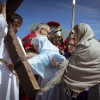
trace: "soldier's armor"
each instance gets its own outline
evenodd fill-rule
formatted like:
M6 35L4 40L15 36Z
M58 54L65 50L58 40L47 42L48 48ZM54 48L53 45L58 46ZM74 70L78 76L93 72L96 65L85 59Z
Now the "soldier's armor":
M26 53L31 52L35 52L35 50L33 46L31 45L32 43L32 41L36 36L35 32L31 31L33 32L30 33L22 39L22 43L25 49Z
M50 40L55 46L59 48L61 54L63 54L66 47L64 44L62 34L62 29L58 27L61 25L57 22L52 21L47 23L50 27L51 29L50 37Z

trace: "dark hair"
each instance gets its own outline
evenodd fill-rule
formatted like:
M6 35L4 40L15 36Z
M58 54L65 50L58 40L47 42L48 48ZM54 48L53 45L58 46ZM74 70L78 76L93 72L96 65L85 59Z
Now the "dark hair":
M16 13L14 13L11 17L10 19L11 23L15 21L17 21L21 23L23 23L23 18L21 16Z

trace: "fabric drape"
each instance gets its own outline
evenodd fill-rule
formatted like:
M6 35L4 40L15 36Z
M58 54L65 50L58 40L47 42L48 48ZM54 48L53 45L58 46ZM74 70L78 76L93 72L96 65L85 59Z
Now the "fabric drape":
M71 88L69 89L77 93L78 94L88 88L96 84L100 83L100 50L99 46L100 48L100 43L96 40L94 38L94 34L90 26L84 23L81 23L79 24L74 27L77 32L78 36L78 42L75 53L74 54L71 58L70 56L69 63L68 60L66 60L67 64L66 62L66 66L67 67L63 66L63 62L62 65L59 67L63 67L59 69L61 69L65 67L65 69L64 74L62 70L58 70L60 74L61 71L63 75L62 77L57 77L58 73L58 72L56 73L54 78L49 82L48 82L46 86L42 89L41 90L40 94L44 93L45 92L55 84L57 84L62 78L62 80L65 84L65 87Z

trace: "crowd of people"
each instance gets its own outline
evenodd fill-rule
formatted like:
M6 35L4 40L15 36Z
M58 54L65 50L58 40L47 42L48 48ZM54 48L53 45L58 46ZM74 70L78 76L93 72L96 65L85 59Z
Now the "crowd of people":
M56 22L42 23L41 23L37 26L35 30L33 30L26 36L21 40L17 37L20 44L30 66L32 71L33 72L40 87L40 89L33 98L31 98L27 97L19 81L16 77L8 67L9 64L12 64L10 57L7 50L4 42L4 38L6 37L8 30L8 25L6 21L6 3L2 4L2 10L0 16L0 48L1 46L0 53L0 100L89 100L88 95L89 97L90 88L100 83L100 66L99 68L100 62L100 50L99 48L100 44L95 38L95 36L91 28L88 24L84 23L80 23L74 26L69 32L69 34L64 41L63 39L61 31L62 29L59 28L60 24ZM15 33L15 35L18 31L23 22L23 18L19 15L15 13L11 17L10 21ZM52 27L55 26L56 28Z

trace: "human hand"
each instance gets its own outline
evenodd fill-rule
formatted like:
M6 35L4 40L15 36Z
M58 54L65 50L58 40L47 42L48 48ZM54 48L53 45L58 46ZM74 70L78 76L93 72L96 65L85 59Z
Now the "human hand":
M6 19L6 1L3 5L2 3L2 7L1 14L3 14L5 21Z
M57 62L55 58L53 57L52 56L52 61L50 63L51 68L52 67L56 67Z

